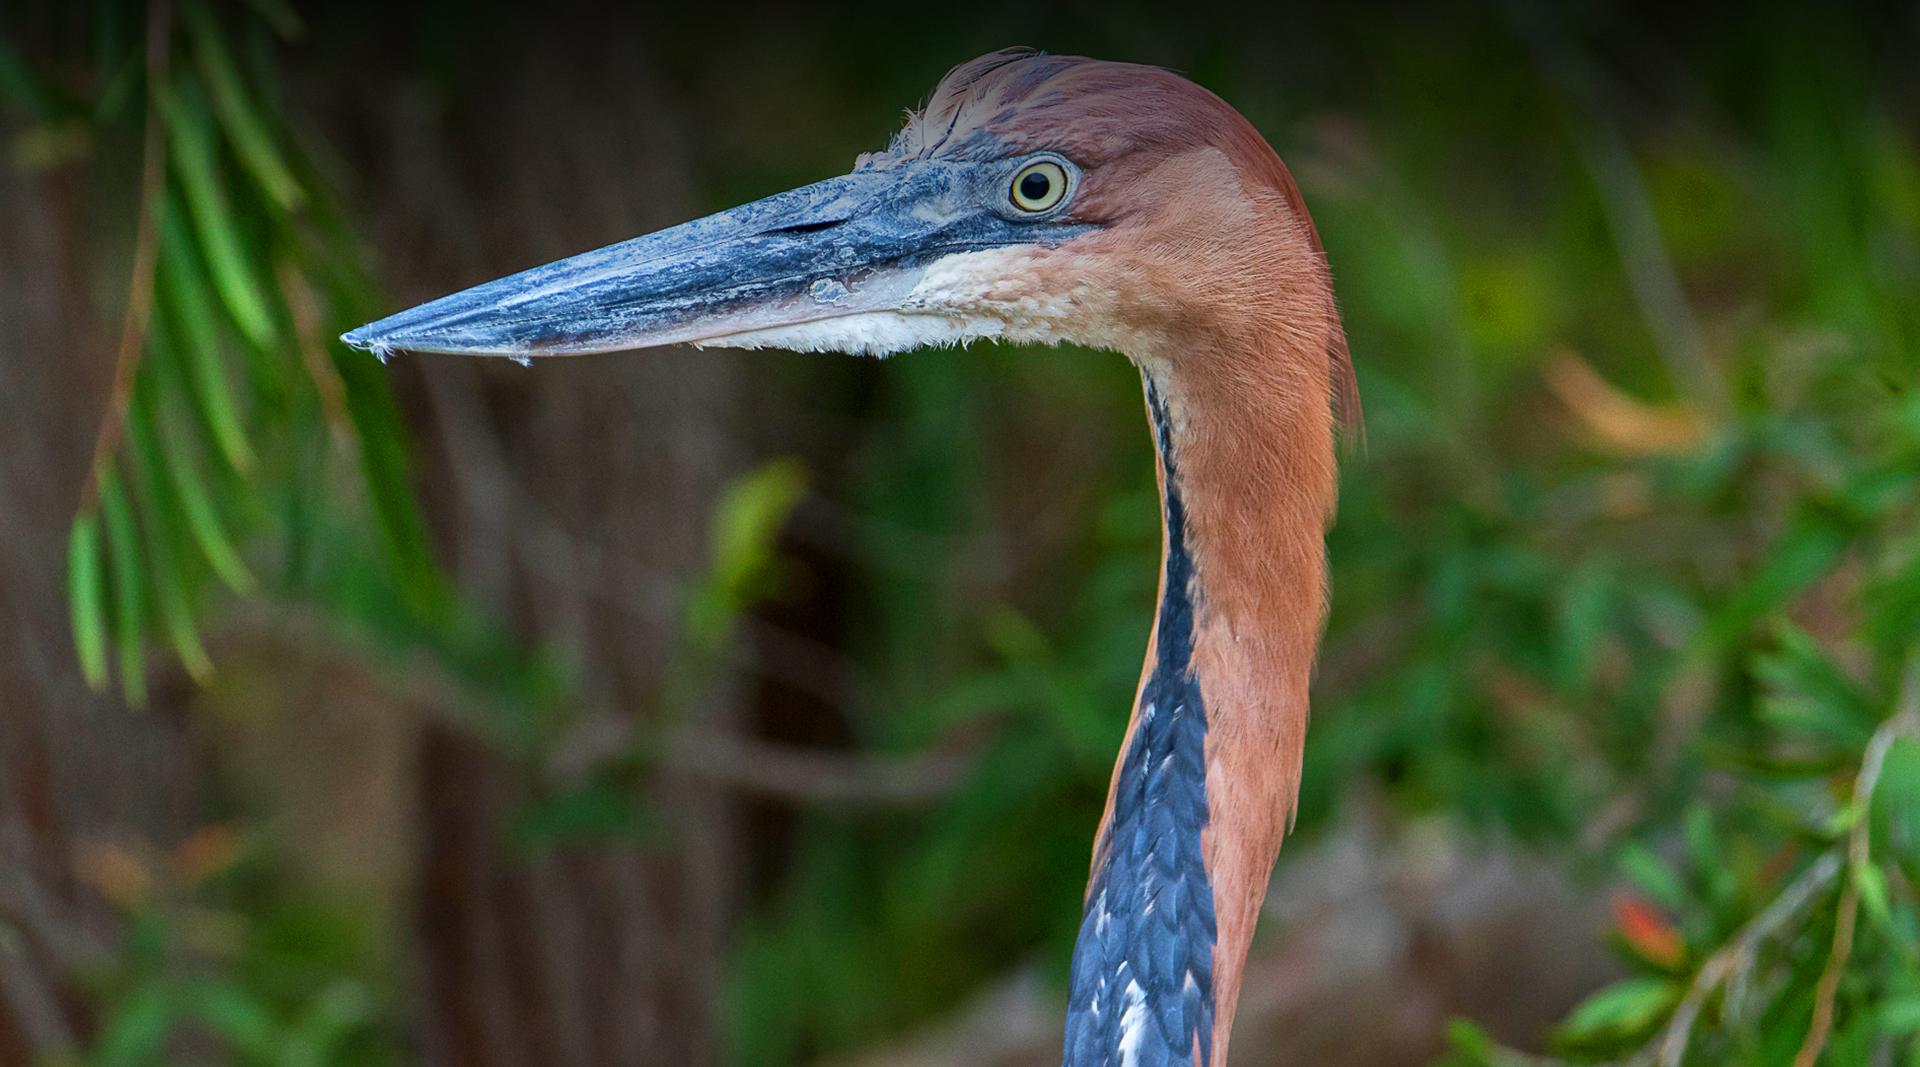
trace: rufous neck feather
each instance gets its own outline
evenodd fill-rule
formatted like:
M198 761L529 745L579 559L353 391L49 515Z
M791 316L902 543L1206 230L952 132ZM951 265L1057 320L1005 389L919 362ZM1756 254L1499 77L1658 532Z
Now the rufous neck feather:
M1197 332L1177 351L1137 352L1160 462L1165 536L1160 604L1141 686L1111 788L1075 958L1065 1060L1067 1067L1222 1066L1247 952L1273 861L1292 818L1308 714L1308 688L1325 605L1324 531L1334 500L1334 427L1330 349L1338 330L1329 299L1302 330Z

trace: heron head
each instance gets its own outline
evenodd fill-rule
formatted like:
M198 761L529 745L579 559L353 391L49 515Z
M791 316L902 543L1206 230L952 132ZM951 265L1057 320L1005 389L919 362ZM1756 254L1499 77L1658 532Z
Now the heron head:
M851 173L465 290L357 329L343 340L376 353L410 350L533 358L683 343L882 355L918 347L990 339L1048 343L1069 341L1142 355L1168 349L1160 340L1199 329L1256 329L1273 316L1321 318L1339 333L1316 237L1285 166L1248 122L1213 94L1160 68L1012 50L985 55L952 71L884 151L862 155Z

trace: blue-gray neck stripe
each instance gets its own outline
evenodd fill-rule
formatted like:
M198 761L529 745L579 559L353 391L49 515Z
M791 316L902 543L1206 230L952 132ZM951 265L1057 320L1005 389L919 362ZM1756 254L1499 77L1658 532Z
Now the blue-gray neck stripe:
M1140 698L1139 719L1116 781L1111 821L1095 851L1097 858L1073 959L1063 1067L1190 1067L1210 1064L1215 1009L1212 968L1216 929L1213 894L1200 842L1208 820L1205 754L1207 722L1201 691L1192 671L1194 608L1199 593L1186 540L1186 517L1170 424L1162 395L1152 377L1142 376L1163 470L1167 557L1154 664Z

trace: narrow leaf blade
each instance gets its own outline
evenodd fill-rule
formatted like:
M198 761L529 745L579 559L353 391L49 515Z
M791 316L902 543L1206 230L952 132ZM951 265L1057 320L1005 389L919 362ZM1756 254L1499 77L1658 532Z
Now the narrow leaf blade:
M107 683L107 626L103 605L102 545L97 517L87 513L76 519L70 533L69 558L69 604L76 650L83 676L94 691L103 691Z
M129 704L141 708L146 703L143 626L145 611L143 577L139 561L139 543L133 514L115 473L108 470L101 479L100 497L113 576L114 636L119 653L122 688Z

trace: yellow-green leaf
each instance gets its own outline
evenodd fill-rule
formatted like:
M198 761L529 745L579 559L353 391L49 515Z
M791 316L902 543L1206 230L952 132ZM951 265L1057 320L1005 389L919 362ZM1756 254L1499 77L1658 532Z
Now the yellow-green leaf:
M103 607L103 582L100 532L96 516L87 514L76 518L70 533L69 560L69 604L76 650L83 675L89 686L98 691L104 689L107 681L107 628Z
M807 479L804 467L796 460L784 459L771 462L729 485L718 505L712 530L713 567L727 590L738 594L765 565L770 557L775 538L792 510L805 495Z
M708 580L692 595L687 608L687 627L694 640L704 648L716 647L743 609L764 593L774 561L775 541L782 525L806 493L806 469L795 459L781 459L769 463L730 484L718 502L710 529L712 570Z
M1646 976L1626 979L1608 986L1591 995L1574 1009L1560 1028L1562 1039L1575 1042L1605 1037L1629 1037L1649 1030L1679 999L1680 987L1670 979Z
M162 200L158 292L168 319L178 331L177 360L216 447L236 471L250 470L253 459L229 385L212 304L193 249L193 240L186 223L186 213L177 196L170 193ZM155 330L149 340L165 361L170 340L164 330Z
M247 595L255 590L256 582L226 532L210 494L190 456L172 440L162 434L167 467L190 533L218 577L238 594Z
M225 532L205 485L187 457L171 453L175 459L169 466L188 524L189 530L218 577L236 592L246 596L257 588L254 578Z
M1886 877L1880 867L1869 862L1855 866L1853 874L1858 889L1861 902L1870 920L1884 933L1893 930L1893 920L1889 901Z
M286 211L296 210L305 202L305 194L276 149L267 128L253 108L238 71L221 38L219 26L204 3L191 3L186 7L197 68L205 81L221 125L237 156L270 199Z
M171 155L201 245L212 272L215 289L220 293L243 337L263 348L273 340L273 321L257 283L258 276L248 258L220 178L215 144L204 101L188 82L175 87L161 87L158 98L168 126Z

